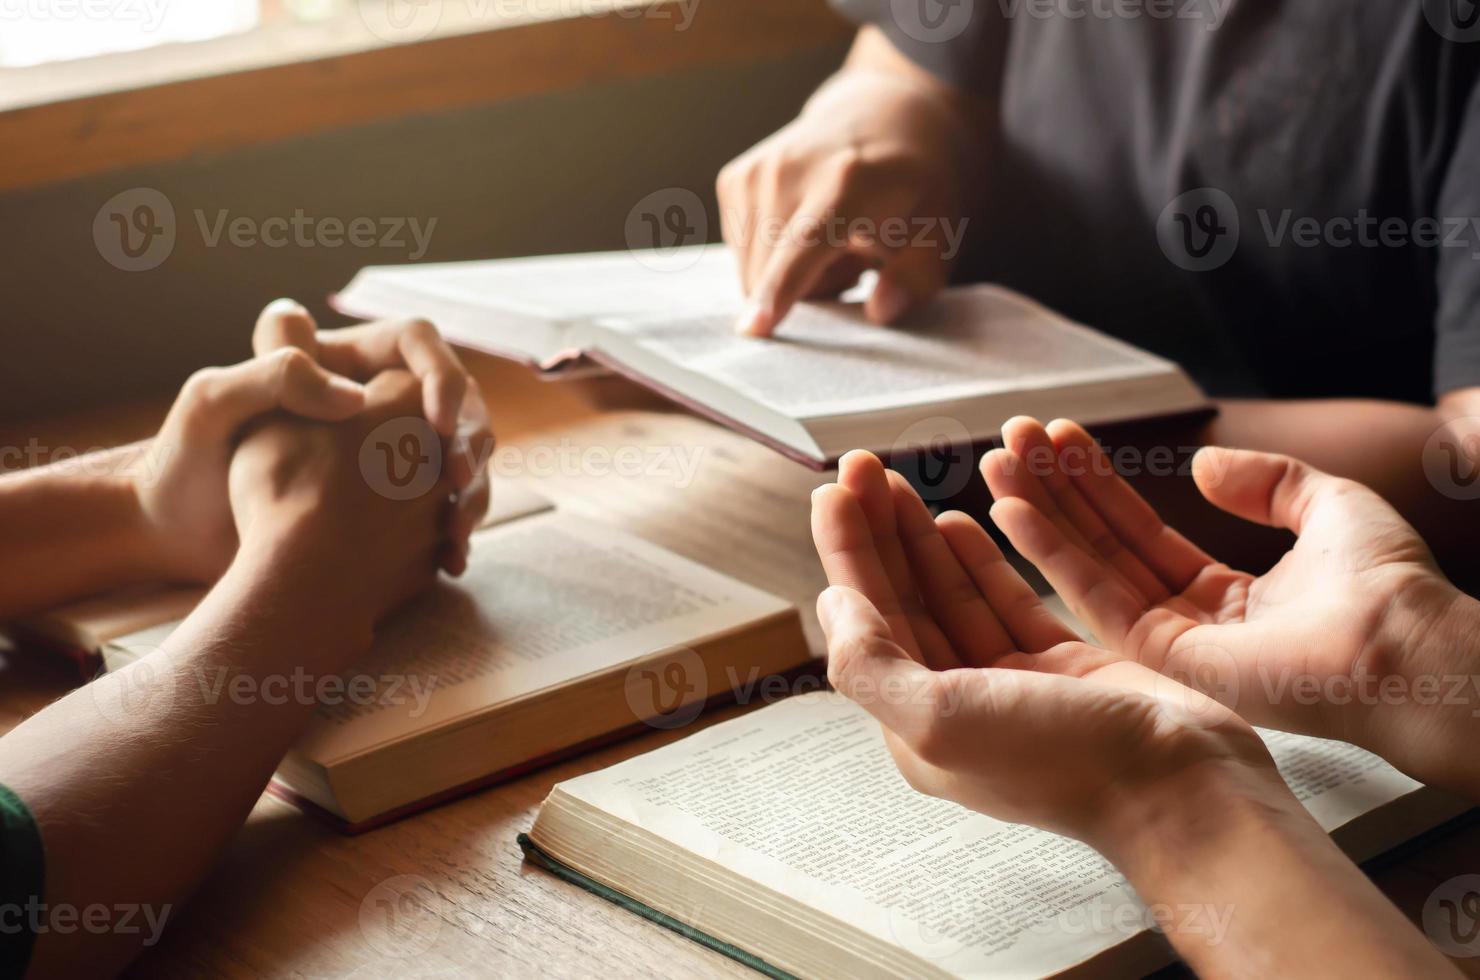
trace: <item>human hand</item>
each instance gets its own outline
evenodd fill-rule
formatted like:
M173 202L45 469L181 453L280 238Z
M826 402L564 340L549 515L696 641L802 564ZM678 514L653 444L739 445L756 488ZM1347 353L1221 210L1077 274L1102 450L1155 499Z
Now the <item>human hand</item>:
M933 517L907 484L870 454L855 452L842 459L838 484L820 488L813 497L813 537L831 584L817 604L828 641L830 679L837 690L859 702L882 723L888 748L911 786L1007 821L1028 823L1085 840L1103 852L1117 851L1146 801L1213 781L1261 794L1283 806L1292 802L1262 742L1237 715L1198 693L1084 643L1046 609L981 527L960 512Z
M350 419L329 426L282 414L262 419L241 442L230 464L229 503L245 559L280 582L288 578L300 584L323 615L353 631L368 632L378 620L432 582L448 548L458 544L448 536L447 517L453 485L450 474L444 469L426 492L404 499L380 493L361 469L361 454L368 438L383 423L419 412L419 382L408 372L386 370L367 383L365 408Z
M881 72L845 71L815 94L800 117L729 164L719 174L717 188L724 238L736 252L750 308L736 329L752 336L770 336L798 300L834 297L852 286L867 268L879 268L879 280L864 310L873 323L891 323L930 300L946 284L964 228L963 149L969 127L958 108L934 86Z
M306 309L291 300L277 300L264 311L253 334L253 350L260 357L286 349L300 349L322 367L342 377L364 382L389 369L408 370L421 384L423 414L438 434L451 442L444 457L458 504L450 512L448 533L451 544L444 556L444 570L458 576L466 569L470 537L488 510L490 491L487 463L494 447L489 414L478 385L431 323L424 320L382 321L322 332Z
M1480 791L1468 748L1480 734L1475 709L1477 663L1472 641L1480 627L1480 607L1445 580L1421 538L1378 495L1358 484L1321 473L1289 457L1224 449L1204 448L1195 459L1192 476L1212 504L1249 521L1290 529L1299 536L1295 546L1265 575L1255 577L1217 562L1163 521L1115 471L1108 457L1080 426L1060 419L1046 427L1020 417L1003 427L1006 448L987 454L981 467L996 500L991 517L1019 551L1037 567L1101 642L1118 655L1189 682L1258 724L1353 742L1381 755L1416 778L1473 793ZM1459 704L1441 703L1458 690Z
M423 394L417 409L451 445L444 457L458 504L448 516L450 545L443 554L444 570L457 576L466 568L469 537L486 512L490 494L485 464L493 444L487 411L478 390L434 328L421 321L375 323L317 335L312 317L295 302L280 299L262 312L252 338L258 357L231 367L202 369L187 381L154 439L126 450L122 468L134 486L157 576L170 582L202 584L214 581L229 565L238 543L227 498L227 472L237 437L250 420L278 409L312 420L330 422L348 419L366 404L363 383L385 369L407 367L418 380Z

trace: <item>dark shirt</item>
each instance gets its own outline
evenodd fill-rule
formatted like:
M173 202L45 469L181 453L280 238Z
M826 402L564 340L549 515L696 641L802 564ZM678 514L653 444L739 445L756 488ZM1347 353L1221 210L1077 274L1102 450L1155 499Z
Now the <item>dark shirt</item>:
M877 23L909 58L998 109L988 152L971 179L982 182L987 208L972 229L965 278L997 280L1033 295L1069 315L1180 361L1215 394L1281 397L1362 396L1429 402L1436 394L1480 384L1480 8L1464 0L833 0L849 17Z

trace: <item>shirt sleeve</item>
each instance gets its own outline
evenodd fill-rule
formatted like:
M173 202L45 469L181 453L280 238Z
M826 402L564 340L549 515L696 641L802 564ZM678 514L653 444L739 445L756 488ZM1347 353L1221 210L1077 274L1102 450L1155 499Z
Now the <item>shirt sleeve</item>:
M1480 82L1471 91L1465 115L1439 194L1436 213L1444 243L1437 250L1437 301L1434 379L1436 396L1467 387L1480 387Z
M953 86L967 92L980 92L1000 68L1000 42L1004 39L1007 25L992 0L828 0L835 10L858 25L876 25L900 52L920 66Z
M0 786L0 978L21 977L25 972L35 940L35 927L32 910L40 906L44 884L44 853L40 832L32 815L21 799L6 787Z

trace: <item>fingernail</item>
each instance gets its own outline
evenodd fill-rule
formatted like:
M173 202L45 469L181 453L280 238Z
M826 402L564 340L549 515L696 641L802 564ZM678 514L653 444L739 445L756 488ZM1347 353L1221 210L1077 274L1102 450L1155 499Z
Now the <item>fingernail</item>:
M267 306L267 312L282 315L298 314L306 315L308 311L303 305L290 298L283 297L274 300Z
M907 311L912 298L902 287L886 276L881 276L870 299L869 304L872 317L876 322L886 324L893 323Z
M765 309L758 303L753 302L748 304L735 323L734 330L738 335L754 337L763 336L769 321L769 317Z

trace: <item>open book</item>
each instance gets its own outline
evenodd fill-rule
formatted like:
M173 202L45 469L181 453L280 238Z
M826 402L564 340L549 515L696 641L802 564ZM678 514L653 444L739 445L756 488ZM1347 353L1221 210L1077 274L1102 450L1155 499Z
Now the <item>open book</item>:
M1177 365L1063 318L1022 296L996 286L955 286L897 329L881 329L864 321L861 305L841 302L803 304L791 313L776 338L763 341L735 336L732 326L743 307L734 259L719 245L661 253L662 260L628 252L362 270L334 300L341 312L367 318L417 316L431 318L452 342L553 369L583 355L820 470L851 449L864 448L888 456L930 451L942 444L991 443L1012 415L1069 416L1092 426L1209 411L1207 398Z
M1137 976L1172 961L1172 953L1129 884L1089 846L1036 829L1001 822L911 790L893 764L876 723L863 709L830 692L793 697L610 768L556 785L523 844L531 859L562 876L773 975L808 977L1038 977L1068 971ZM1311 813L1356 860L1369 858L1468 809L1468 805L1423 787L1367 752L1343 743L1264 732L1282 774ZM1218 929L1220 910L1209 908L1206 926Z
M696 714L707 701L724 698L765 677L799 668L811 659L794 605L623 532L571 515L553 511L478 531L468 570L458 581L444 580L378 630L371 654L332 685L306 679L319 705L310 727L275 774L275 791L330 815L343 830L358 831L625 734ZM157 650L176 624L166 623L104 644L103 659L112 670ZM202 697L237 697L238 679L218 670L195 675ZM247 696L269 695L269 679L248 677ZM302 690L296 678L285 678L273 691Z
M149 586L92 596L7 624L7 629L27 645L48 649L76 661L82 681L90 680L105 669L102 653L108 643L146 629L181 620L192 611L206 592L203 588ZM551 510L551 503L521 481L498 479L491 490L489 506L480 527L487 528Z

